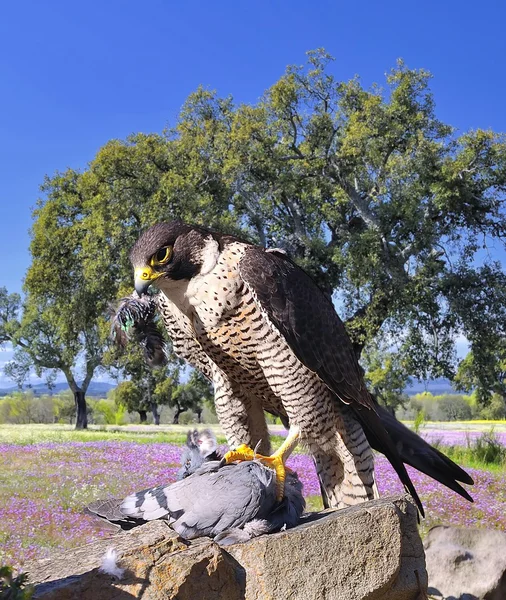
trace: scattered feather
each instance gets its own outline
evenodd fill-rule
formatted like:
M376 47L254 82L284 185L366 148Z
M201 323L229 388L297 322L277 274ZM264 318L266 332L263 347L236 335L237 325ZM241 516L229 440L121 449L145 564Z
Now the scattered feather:
M118 580L122 578L124 574L124 569L117 566L117 562L118 558L117 552L113 548L109 548L103 558L99 571L106 574L110 575L118 579Z

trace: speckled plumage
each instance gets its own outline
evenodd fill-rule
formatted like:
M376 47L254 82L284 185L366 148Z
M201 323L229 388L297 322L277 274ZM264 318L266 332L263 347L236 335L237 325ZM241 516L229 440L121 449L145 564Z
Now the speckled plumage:
M220 422L232 448L244 443L254 448L259 443L262 454L270 451L264 409L277 415L299 429L301 440L314 457L325 501L330 506L343 507L370 499L377 495L371 445L386 454L404 483L419 504L418 498L395 446L402 431L393 423L387 433L366 388L348 336L331 303L308 276L282 253L267 250L229 236L225 236L176 222L158 225L146 232L135 245L131 255L133 266L138 269L150 264L160 247L171 246L171 261L155 267L155 284L161 293L156 296L156 303L176 352L204 373L215 384L215 405Z

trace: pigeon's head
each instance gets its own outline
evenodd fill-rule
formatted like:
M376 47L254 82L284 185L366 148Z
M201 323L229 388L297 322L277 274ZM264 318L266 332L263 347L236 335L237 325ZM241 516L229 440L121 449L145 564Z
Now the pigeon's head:
M183 479L194 473L203 463L212 460L218 460L221 458L217 452L217 441L215 435L211 430L207 429L200 431L196 430L188 431L186 445L181 456L181 466L177 475L178 480Z

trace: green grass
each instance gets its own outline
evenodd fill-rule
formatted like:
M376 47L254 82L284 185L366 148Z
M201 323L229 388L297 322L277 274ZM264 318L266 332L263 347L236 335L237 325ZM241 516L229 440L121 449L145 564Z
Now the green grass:
M86 430L75 430L71 425L58 425L0 425L0 443L27 445L38 443L88 442L99 441L120 441L142 443L168 443L180 445L185 443L188 430L192 429L195 425L145 426L139 427L139 431L129 426L91 426ZM217 436L218 445L226 445L226 439L218 425L199 425L198 428L210 427L214 430ZM271 435L271 443L275 450L284 440L283 436Z
M506 448L503 447L498 449L492 444L488 447L484 447L483 442L480 444L479 437L476 446L466 447L468 446L441 446L436 443L432 444L461 467L482 470L486 470L496 474L504 473L506 469Z

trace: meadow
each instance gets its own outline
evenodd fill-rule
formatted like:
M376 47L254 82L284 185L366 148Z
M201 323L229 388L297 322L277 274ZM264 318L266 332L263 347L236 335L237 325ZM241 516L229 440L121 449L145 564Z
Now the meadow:
M122 497L134 491L174 480L182 445L186 436L187 426L156 428L152 426L108 429L100 428L77 432L66 426L0 426L0 564L8 564L20 569L27 560L46 556L54 549L67 549L113 535L111 530L93 517L84 513L84 507L93 500L111 497ZM470 491L475 501L472 505L432 480L411 469L410 473L424 505L428 517L420 523L422 536L430 527L441 523L465 526L494 528L506 531L506 427L498 424L493 435L459 429L437 429L433 426L421 429L420 434L456 459L471 473L476 483ZM319 488L311 458L299 450L287 463L300 474L309 510L320 508ZM384 496L402 493L402 486L386 459L378 455L376 464L379 491ZM272 429L274 446L281 444L283 430L275 425ZM219 443L226 441L216 428ZM488 453L479 451L480 443Z

